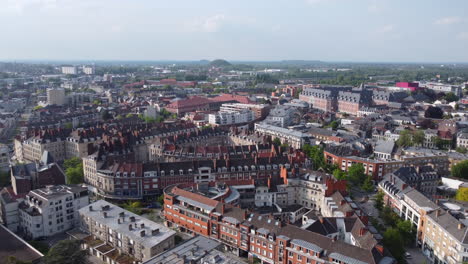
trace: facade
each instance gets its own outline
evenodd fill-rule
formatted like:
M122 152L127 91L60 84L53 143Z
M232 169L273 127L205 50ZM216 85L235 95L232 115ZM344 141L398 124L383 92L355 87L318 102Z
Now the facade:
M82 69L84 74L89 75L93 75L95 74L95 70L94 66L83 66L83 68Z
M255 116L253 111L246 109L242 110L233 110L235 111L227 110L220 110L218 113L214 114L209 114L208 119L209 123L213 125L229 125L246 123L251 122L255 119Z
M67 74L74 75L78 74L78 68L75 66L62 66L61 68L62 74Z
M19 205L23 200L25 195L16 195L11 187L6 187L0 190L0 223L8 228L14 232L18 232L19 222L19 214L18 209Z
M43 237L47 237L64 232L75 227L79 223L78 210L83 207L89 205L88 191L86 187L77 186L57 185L31 191L26 195L24 201L19 204L19 230L27 236L32 239Z
M94 243L90 243L86 245L95 256L96 249L107 245L108 250L103 253L108 253L113 251L130 256L133 259L140 262L146 261L159 254L173 247L175 243L174 238L176 233L168 228L109 203L103 200L99 200L79 210L80 229L90 234L92 238L88 237L85 241L99 241L98 244ZM111 263L111 259L108 255L98 254L97 256L106 262Z
M457 142L456 146L459 147L461 147L468 148L468 133L462 132L461 132L457 134Z
M221 111L234 110L238 110L247 109L253 111L254 115L254 119L259 119L264 118L268 115L270 108L268 105L264 104L252 104L232 103L225 103L221 105L220 110Z
M66 104L66 100L65 91L63 88L48 88L47 91L47 104L50 105L56 105L61 106Z
M255 131L261 134L270 136L273 138L278 138L282 144L287 144L291 147L296 149L300 149L303 145L309 143L309 138L310 136L305 133L299 131L261 123L255 123Z
M297 124L298 118L299 113L297 108L292 106L281 105L277 105L275 108L271 109L270 113L269 114L263 122L263 123L274 126L283 127L287 127L292 125Z

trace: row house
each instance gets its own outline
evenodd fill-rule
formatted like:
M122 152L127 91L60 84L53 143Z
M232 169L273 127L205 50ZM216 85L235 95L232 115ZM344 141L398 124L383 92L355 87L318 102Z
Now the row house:
M164 190L165 203L164 214L167 225L189 233L202 235L222 242L226 248L241 256L260 259L264 263L292 264L307 263L341 263L345 264L358 263L395 263L394 259L388 256L382 245L376 245L370 248L364 248L349 244L335 237L330 237L289 224L283 222L274 218L256 214L218 201L213 200L201 195L176 186L170 186Z
M84 159L85 182L89 184L94 192L103 197L114 199L142 199L144 196L160 194L162 189L170 185L179 184L205 183L219 181L248 180L252 179L261 183L266 183L270 177L279 177L281 168L295 168L304 165L304 160L295 158L291 156L282 156L259 158L261 157L253 156L236 159L220 159L177 162L151 163L126 163L123 161L116 162L110 165L103 165L95 159L91 158Z

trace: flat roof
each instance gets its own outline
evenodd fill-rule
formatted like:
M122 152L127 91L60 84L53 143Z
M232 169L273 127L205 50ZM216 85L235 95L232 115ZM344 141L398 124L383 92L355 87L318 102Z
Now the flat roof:
M151 247L158 244L175 235L176 232L162 225L157 223L112 204L104 200L99 200L94 203L80 209L78 213L91 218L95 221L104 225L111 229L128 237L135 241L137 241L146 246ZM158 229L160 230L156 235L152 235L152 230ZM109 209L102 211L102 206L109 206ZM145 236L141 237L140 233L141 231L145 231ZM120 213L124 212L124 218L120 217ZM136 218L134 222L129 219L132 217ZM107 213L107 217L104 217L103 212ZM129 225L132 225L132 230L129 230ZM92 205L93 211L89 210ZM120 219L120 224L118 223L118 219ZM144 227L140 226L144 223Z

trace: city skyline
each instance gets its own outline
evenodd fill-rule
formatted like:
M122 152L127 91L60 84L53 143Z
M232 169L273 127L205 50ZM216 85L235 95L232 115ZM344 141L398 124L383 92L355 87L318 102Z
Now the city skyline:
M188 1L175 1L170 3L144 0L136 1L121 0L115 1L26 0L0 0L0 4L5 7L0 12L0 23L5 25L0 31L7 41L0 42L0 60L12 61L35 60L45 61L68 60L99 61L103 60L158 61L196 61L204 59L211 60L221 58L232 61L318 60L328 62L370 62L459 63L468 62L468 55L464 50L468 43L467 19L462 16L468 5L465 1L452 1L448 4L440 1L383 1L365 0L359 1L333 0L261 1L252 2L240 1L220 4L214 1L195 3Z

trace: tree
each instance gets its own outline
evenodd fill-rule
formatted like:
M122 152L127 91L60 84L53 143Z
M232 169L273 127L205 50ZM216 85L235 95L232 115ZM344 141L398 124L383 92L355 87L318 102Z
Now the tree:
M396 142L397 145L401 147L408 147L413 145L412 138L412 136L411 131L407 130L404 130L400 132L400 134L399 138Z
M372 179L369 175L364 181L361 187L364 191L369 192L371 192L374 188L374 186L372 182Z
M456 151L460 153L465 154L468 152L468 149L465 147L458 147L457 146Z
M38 110L43 108L43 106L38 105L34 107L33 110Z
M341 180L347 179L346 178L346 173L338 168L334 170L333 171L333 175L336 179Z
M448 92L450 93L447 93L444 97L445 100L449 102L457 101L459 100L458 96L457 96L452 92Z
M456 200L463 201L468 201L468 188L462 188L464 187L460 188L459 188L456 193L456 197L455 195Z
M79 184L84 182L84 174L82 161L80 158L74 157L75 158L68 159L64 161L65 174L67 179L67 184Z
M442 119L444 114L443 110L441 108L432 106L429 106L427 110L425 112L424 116L427 118Z
M398 230L400 233L403 240L405 246L410 246L414 244L416 235L416 231L411 221L405 221L399 220L396 225Z
M375 202L374 206L377 210L381 211L384 207L384 193L380 191L376 194L375 198Z
M106 121L112 118L112 116L109 112L108 110L103 110L101 114L101 118L105 121Z
M281 145L281 140L280 139L276 137L275 139L274 137L273 144L277 146Z
M394 228L389 228L384 232L383 237L383 243L386 248L388 248L399 264L400 263L405 263L404 255L405 251L404 246L403 248L404 242L400 233L398 229Z
M440 149L446 149L448 148L446 147L451 145L451 143L449 140L445 140L439 137L433 137L432 140L437 148Z
M129 118L130 118L134 116L134 114L133 113L129 113L124 117Z
M348 178L351 182L351 183L355 185L359 185L363 183L364 182L366 178L364 166L362 164L358 163L351 165L348 169Z
M305 146L304 144L303 150L308 157L312 160L312 164L314 169L324 168L325 164L324 158L324 154L323 149L319 146L311 146L307 144Z
M76 240L62 240L52 247L44 259L44 264L81 264L88 263L87 256L87 251L81 250L80 241Z
M70 122L68 122L64 124L64 127L67 129L72 129L73 128L73 124Z
M421 145L423 144L425 139L425 135L423 131L422 130L418 130L413 133L413 143L416 145Z
M468 160L464 160L452 166L451 173L452 177L468 179Z

